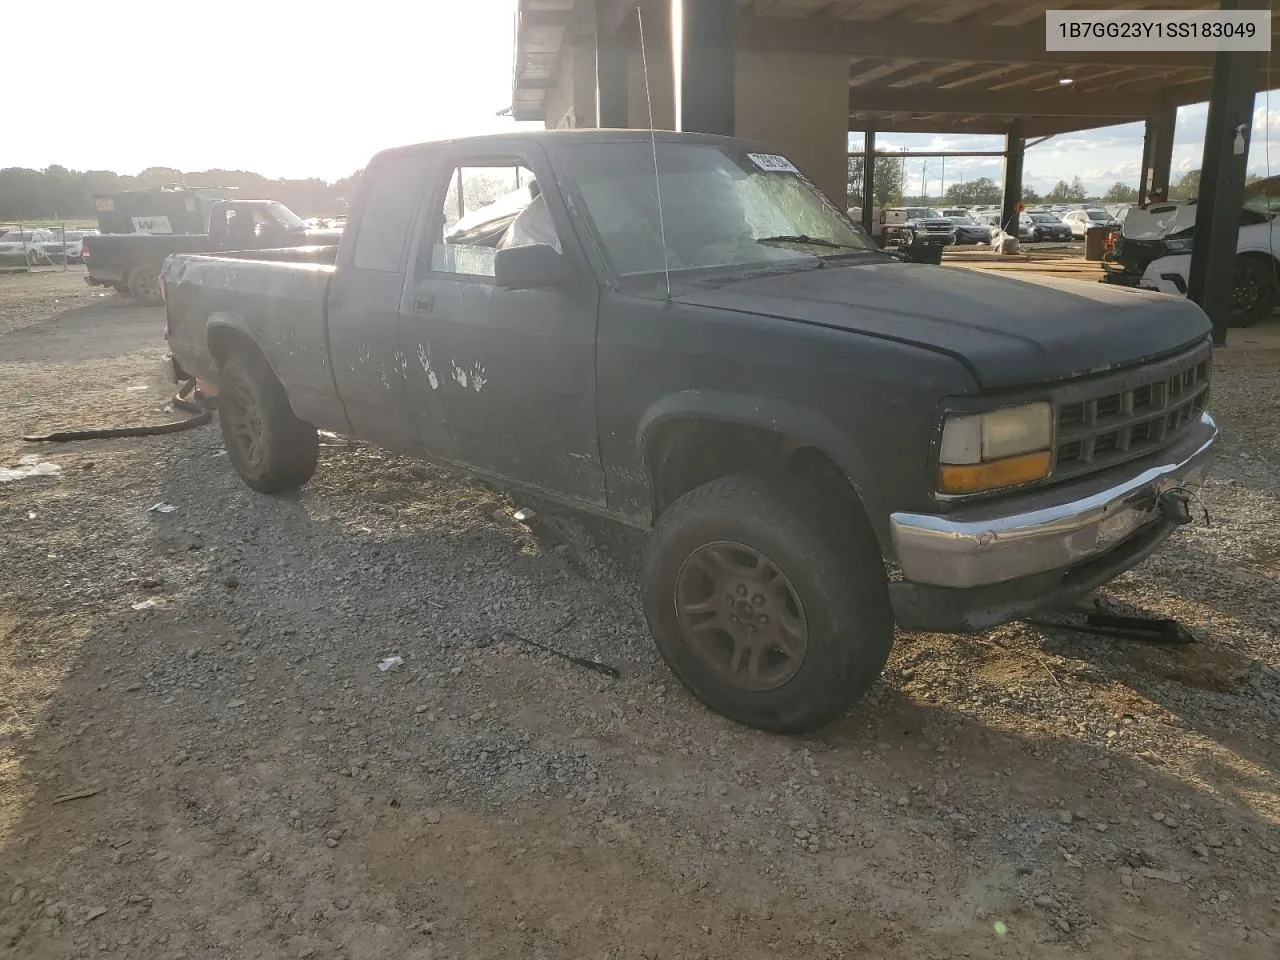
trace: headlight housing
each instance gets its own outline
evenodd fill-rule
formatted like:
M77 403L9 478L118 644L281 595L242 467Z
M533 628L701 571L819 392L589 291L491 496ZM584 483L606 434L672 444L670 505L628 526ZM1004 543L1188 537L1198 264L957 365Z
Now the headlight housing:
M1035 402L976 414L948 415L944 420L940 448L938 482L938 492L948 495L963 495L990 491L1043 479L1049 476L1052 462L1053 419L1051 405L1046 402Z
M1164 240L1164 246L1167 253L1191 253L1193 245L1193 237L1181 237Z

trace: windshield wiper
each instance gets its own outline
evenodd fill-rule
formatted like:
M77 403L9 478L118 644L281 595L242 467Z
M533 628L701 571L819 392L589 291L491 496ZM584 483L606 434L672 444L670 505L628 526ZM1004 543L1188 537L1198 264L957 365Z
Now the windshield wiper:
M864 248L858 245L846 244L826 239L810 237L805 235L779 235L763 238L757 238L755 242L764 244L771 243L793 243L814 245L834 249L844 249L863 250Z

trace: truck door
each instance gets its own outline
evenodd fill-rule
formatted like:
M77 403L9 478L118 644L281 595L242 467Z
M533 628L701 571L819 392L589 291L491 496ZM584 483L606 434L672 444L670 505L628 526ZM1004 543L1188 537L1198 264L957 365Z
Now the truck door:
M426 155L421 152L392 152L377 157L364 174L368 187L362 191L353 217L354 243L343 243L329 292L327 318L331 359L337 390L355 434L397 452L416 453L422 449L421 427L441 433L437 411L414 409L419 399L407 380L408 359L400 349L399 313L406 272L406 252L412 233L427 167Z
M541 148L524 141L495 141L438 153L439 162L425 194L401 313L402 349L410 357L410 381L441 410L458 460L488 474L592 504L605 505L605 493L598 446L594 353L599 292ZM575 280L562 289L502 289L494 282L494 257L500 245L540 241L560 250Z

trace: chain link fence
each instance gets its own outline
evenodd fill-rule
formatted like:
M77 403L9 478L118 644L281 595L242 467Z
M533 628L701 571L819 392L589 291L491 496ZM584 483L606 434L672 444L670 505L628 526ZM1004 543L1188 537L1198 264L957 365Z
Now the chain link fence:
M0 224L0 273L29 273L78 270L83 263L83 237L98 232L96 228L73 221L52 220L41 223Z

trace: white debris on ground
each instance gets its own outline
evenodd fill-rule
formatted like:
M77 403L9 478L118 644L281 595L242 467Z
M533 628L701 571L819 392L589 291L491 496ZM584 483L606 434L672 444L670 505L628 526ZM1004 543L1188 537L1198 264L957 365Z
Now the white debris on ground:
M52 476L61 472L61 466L56 463L44 461L37 455L27 455L20 458L14 466L8 467L0 467L0 483L12 482L33 477Z

